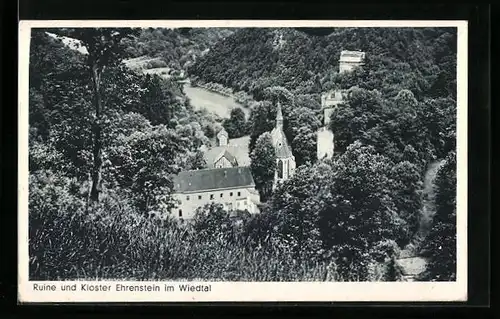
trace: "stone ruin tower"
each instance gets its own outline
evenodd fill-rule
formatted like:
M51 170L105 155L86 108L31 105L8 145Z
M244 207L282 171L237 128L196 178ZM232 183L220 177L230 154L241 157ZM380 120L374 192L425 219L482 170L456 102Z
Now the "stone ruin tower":
M334 151L334 133L329 129L330 117L336 106L343 102L344 96L344 90L331 90L333 91L326 92L322 94L321 101L322 112L324 117L323 126L317 131L317 156L318 160L327 158L328 159L332 158ZM342 51L339 60L339 73L349 72L360 66L364 65L365 52L355 51Z
M356 51L347 51L345 50L341 52L339 62L339 73L341 73L348 72L353 70L357 67L364 65L365 53L366 52Z

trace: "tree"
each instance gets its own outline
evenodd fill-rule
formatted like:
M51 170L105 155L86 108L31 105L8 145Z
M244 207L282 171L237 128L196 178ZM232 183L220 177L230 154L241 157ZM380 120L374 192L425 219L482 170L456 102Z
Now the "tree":
M93 101L95 116L92 127L93 137L93 166L91 175L92 179L90 198L93 202L98 202L101 189L102 147L102 138L101 134L103 126L103 112L104 108L103 101L101 83L102 75L107 67L120 63L124 52L124 47L119 44L123 38L129 38L139 33L137 30L126 28L76 28L63 30L64 34L72 38L78 39L88 52L86 62L92 81L93 97Z
M312 164L316 161L317 157L317 138L316 133L307 127L303 127L298 130L297 134L293 140L291 144L297 162L297 166L299 166L307 163Z
M292 93L287 89L285 87L279 86L273 86L265 89L263 90L264 98L265 99L272 102L272 103L276 103L279 101L284 105L293 105L294 101L294 97Z
M298 135L299 131L303 128L308 128L310 131L315 132L321 127L321 123L317 117L314 111L308 108L304 107L298 107L293 109L292 109L287 118L287 124L284 128L287 139L292 140Z
M187 164L185 169L189 170L193 170L202 169L207 167L207 164L203 154L201 151L197 151L192 154L190 154L188 164Z
M197 208L193 220L193 225L195 230L200 237L206 239L214 239L222 235L228 235L224 234L231 229L231 223L230 216L229 212L225 211L222 204L210 203L212 204L206 204L205 206Z
M133 193L133 199L142 212L146 212L152 209L166 211L174 206L174 202L172 198L173 178L182 168L181 164L186 160L187 148L189 138L180 136L173 130L163 125L149 127L142 131L136 131L128 135L122 134L117 137L116 144L109 149L110 175L109 182L111 187L116 185L111 184L112 180L118 186Z
M321 216L331 203L331 197L330 188L332 179L332 169L328 164L320 163L320 165L299 167L293 176L277 187L273 195L270 205L272 212L276 217L276 228L270 235L276 237L277 242L291 251L299 258L314 259L320 259L322 257L322 248L324 248L323 236L326 235L321 232Z
M420 219L421 197L422 181L419 168L418 166L407 161L396 163L391 169L391 173L394 203L400 217L404 219L408 225L409 231L413 236L418 229Z
M45 33L45 29L33 30L30 48L29 100L30 148L36 140L44 145L37 150L44 150L44 154L31 152L30 169L36 169L49 168L57 166L59 172L81 180L86 179L91 168L92 155L90 151L92 144L90 128L92 107L87 98L91 92L83 56L79 52L70 50L58 39ZM63 162L55 162L56 158Z
M247 127L245 115L241 108L233 108L230 113L230 118L225 120L223 123L223 125L228 134L230 138L238 138L243 136L247 133L246 130Z
M356 140L366 141L371 135L367 135L368 131L383 123L382 107L383 103L381 93L375 90L371 91L354 87L349 90L347 100L343 103L339 104L334 110L331 115L330 128L335 136L336 143L335 148L341 152L345 151L348 146Z
M267 199L271 191L274 179L276 167L276 156L270 133L266 132L261 135L257 140L254 148L250 155L251 162L250 167L255 181L256 187L260 192L263 202Z
M171 119L173 118L176 101L171 91L167 85L166 80L157 75L151 75L147 74L143 79L141 87L145 92L141 96L140 110L136 110L145 115L148 120L150 120L153 125L162 124L168 124Z
M392 255L387 265L387 271L385 275L385 281L400 281L402 277L402 271L401 267L397 264L396 257L395 255Z
M368 264L378 250L371 249L381 242L388 240L392 240L400 244L407 241L409 235L406 229L406 222L398 215L395 205L392 185L391 170L393 164L390 159L377 153L373 147L364 145L357 141L347 148L346 152L334 160L333 165L334 169L331 191L332 202L322 214L323 232L323 237L336 258L340 273L344 276L361 279L366 278Z
M454 100L447 98L441 98L437 99L426 99L421 105L419 110L420 126L425 128L424 132L428 135L427 142L436 157L440 158L444 158L450 150L455 148L456 118L457 106ZM424 148L425 144L421 146Z
M255 144L257 140L263 133L271 131L275 127L276 123L276 113L275 109L271 103L267 101L259 102L252 108L251 115L249 121L251 126L249 147L250 153L254 148Z

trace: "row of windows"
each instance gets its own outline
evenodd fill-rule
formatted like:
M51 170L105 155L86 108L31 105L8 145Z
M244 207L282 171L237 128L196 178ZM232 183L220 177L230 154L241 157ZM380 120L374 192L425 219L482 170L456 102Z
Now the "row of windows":
M214 194L210 194L210 199L213 200L215 195ZM186 197L186 201L189 201L190 200L190 196L188 194ZM202 199L202 195L198 195L198 200L201 200ZM237 192L237 196L239 197L241 196L241 192ZM230 192L229 195L231 197L233 196L233 192ZM220 193L220 198L223 198L223 193Z

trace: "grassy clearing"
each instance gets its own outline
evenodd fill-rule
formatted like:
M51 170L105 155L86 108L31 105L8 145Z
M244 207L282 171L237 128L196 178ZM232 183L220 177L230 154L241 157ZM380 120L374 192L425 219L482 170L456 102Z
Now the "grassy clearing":
M218 115L223 118L230 118L230 113L233 108L241 108L247 117L248 118L250 110L242 105L236 102L234 98L221 95L199 87L192 87L188 85L184 86L185 93L189 98L191 102L195 109L205 109Z

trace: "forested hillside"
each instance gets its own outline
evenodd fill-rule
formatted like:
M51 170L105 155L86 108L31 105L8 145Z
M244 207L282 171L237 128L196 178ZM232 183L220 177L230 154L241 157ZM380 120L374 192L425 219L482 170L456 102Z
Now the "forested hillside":
M327 34L320 35L291 28L283 29L250 28L240 30L227 37L189 68L189 73L195 81L220 85L252 95L259 102L253 105L250 122L251 148L262 133L272 128L275 109L268 101L275 102L278 97L284 104L285 132L299 163L315 163L314 153L316 146L315 132L323 118L318 110L321 93L334 89L348 90L345 101L337 107L332 115L329 128L334 132L336 156L343 154L332 166L338 171L341 158L352 152L354 147L370 147L371 151L384 157L377 160L393 165L392 173L381 173L397 184L393 202L400 218L399 226L386 226L394 230L400 228L406 235L397 235L401 249L407 242L418 243L424 239L424 246L435 248L431 259L442 258L440 262L430 262L435 268L444 258L454 259L455 219L449 219L443 224L440 217L424 227L432 228L429 239L420 238L418 233L423 213L422 183L429 165L448 157L448 162L454 158L456 127L456 28L334 28ZM339 59L341 50L365 51L366 55L364 66L350 73L338 74ZM356 167L361 159L354 157L351 164L352 173L349 179L359 175L364 168ZM436 250L440 242L450 243L445 258ZM454 264L448 261L443 269L448 279L454 272ZM383 188L365 194L382 199ZM454 188L440 190L453 195ZM339 197L345 188L332 193ZM358 183L352 180L342 186ZM316 211L304 215L313 217ZM363 190L353 189L358 195ZM448 205L449 214L454 213ZM304 223L303 216L298 223ZM445 280L442 273L439 280ZM363 208L357 206L358 213ZM366 173L374 176L379 173ZM451 170L455 167L445 166Z
M456 30L439 28L336 28L328 36L316 36L290 28L284 29L249 28L238 31L227 37L189 68L190 74L206 82L219 83L238 91L242 90L251 93L259 99L267 86L282 86L296 94L317 93L336 87L348 88L355 85L368 89L376 89L389 96L395 96L402 89L410 89L418 99L425 97L455 97L456 49ZM344 77L336 75L341 50L358 50L365 51L367 55L366 65L362 73Z
M123 41L127 47L126 51L128 55L134 58L142 56L146 56L159 59L145 66L147 69L151 68L168 67L177 70L183 70L190 66L197 58L207 53L220 40L232 34L236 30L224 28L182 28L178 29L156 28L142 29L136 38Z

